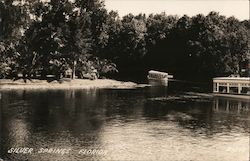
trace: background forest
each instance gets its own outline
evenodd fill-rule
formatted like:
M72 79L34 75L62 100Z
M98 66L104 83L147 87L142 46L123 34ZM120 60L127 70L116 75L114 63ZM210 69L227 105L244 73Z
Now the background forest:
M73 1L65 0L53 0L49 1L33 0L0 0L0 78L6 78L17 79L19 74L26 78L46 79L46 75L55 75L56 80L66 76L67 71L71 70L72 74L71 78L85 78L94 74L94 78L108 77L119 79L139 79L146 78L146 73L151 69L169 72L174 75L176 79L188 79L194 81L204 81L216 76L227 76L231 74L246 76L248 73L243 69L246 69L250 58L250 20L240 21L233 17L226 17L215 12L211 12L207 15L198 14L192 17L161 14L152 14L148 16L144 14L135 15L129 14L121 18L118 13L113 11L109 12L105 9L104 1L98 0L77 0Z

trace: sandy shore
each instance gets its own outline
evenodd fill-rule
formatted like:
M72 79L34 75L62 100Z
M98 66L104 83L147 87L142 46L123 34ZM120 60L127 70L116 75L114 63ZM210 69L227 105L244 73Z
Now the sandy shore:
M143 87L148 86L145 84L139 84L132 82L127 82L119 81L108 79L99 79L95 80L79 79L63 81L57 82L59 81L53 81L49 83L45 80L34 80L36 79L31 80L27 80L25 83L23 79L22 79L14 81L6 79L0 79L0 90L17 89L80 89L99 88L116 88L120 89Z

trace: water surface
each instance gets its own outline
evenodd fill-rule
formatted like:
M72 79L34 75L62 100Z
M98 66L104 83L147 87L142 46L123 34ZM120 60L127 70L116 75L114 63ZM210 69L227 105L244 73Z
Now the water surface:
M179 94L171 92L166 89L149 87L149 88L132 89L70 90L55 90L27 91L23 90L13 91L1 91L0 108L1 116L0 120L1 130L0 158L13 161L18 160L43 161L48 160L142 160L158 160L181 161L185 160L190 161L249 161L250 112L249 104L243 101L215 98L211 98L192 100L161 100L161 98L165 98L173 95L178 97ZM67 154L37 154L40 148L67 148L72 150ZM35 149L32 154L9 154L8 150L14 147L27 147ZM102 150L106 153L100 154L78 154L81 149L93 149Z

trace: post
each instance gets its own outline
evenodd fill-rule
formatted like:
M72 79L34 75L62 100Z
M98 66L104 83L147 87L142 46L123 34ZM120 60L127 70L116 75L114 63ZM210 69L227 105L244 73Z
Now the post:
M230 93L230 87L228 82L227 85L227 93Z
M75 79L75 72L76 68L75 70L76 66L76 61L74 60L73 64L72 75L72 79Z
M238 94L241 94L242 88L240 83L238 83Z

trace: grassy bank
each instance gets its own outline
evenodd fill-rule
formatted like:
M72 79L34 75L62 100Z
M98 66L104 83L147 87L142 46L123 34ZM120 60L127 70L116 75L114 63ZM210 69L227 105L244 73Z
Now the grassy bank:
M133 82L127 82L119 81L108 79L99 79L95 80L79 79L69 80L55 81L49 82L46 80L40 80L34 79L23 81L25 80L21 79L15 81L8 79L0 79L0 90L17 89L80 89L99 88L133 88L147 86L145 85L137 84Z

